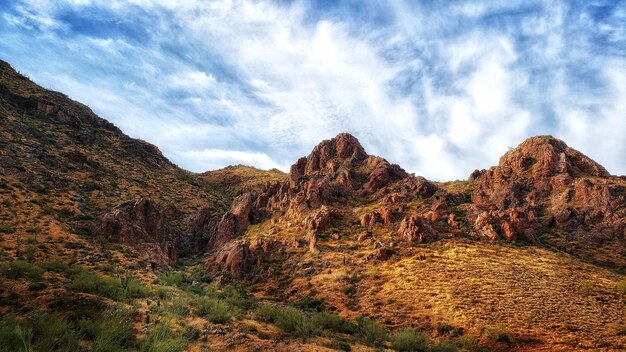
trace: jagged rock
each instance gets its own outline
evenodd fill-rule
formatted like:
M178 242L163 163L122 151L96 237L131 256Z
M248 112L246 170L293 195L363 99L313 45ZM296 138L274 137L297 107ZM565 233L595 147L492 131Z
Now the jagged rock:
M253 271L261 265L267 253L271 251L277 244L272 239L266 238L257 238L252 240L235 241L228 243L221 248L215 257L211 269L215 271L228 272L232 278L239 279L243 278L245 273Z
M356 138L346 133L342 133L332 139L323 141L314 148L310 155L306 158L306 162L299 160L297 164L298 171L303 170L303 175L310 175L321 171L324 172L333 173L337 171L340 165L352 165L362 161L368 156Z
M337 212L325 206L323 206L313 214L308 217L305 221L305 227L313 232L322 231L326 229L332 225L334 219L338 216Z
M567 146L563 141L547 136L529 138L500 159L499 165L479 174L474 175L476 186L472 198L476 216L474 228L479 235L493 240L501 238L512 240L521 239L535 241L550 225L572 233L577 233L582 237L594 232L593 238L618 238L623 236L622 216L612 216L626 205L626 197L623 191L625 187L616 185L615 181L603 167L581 153ZM551 214L556 217L543 216L540 220L538 214Z
M394 220L394 213L395 213L393 209L388 207L384 207L372 212L361 215L359 219L361 226L365 227L370 228L377 224L388 225Z
M366 260L371 261L369 260L374 260L385 261L390 259L395 253L395 251L391 249L385 248L380 248L378 249L366 256Z
M501 210L526 204L534 205L538 199L543 199L549 192L560 190L570 185L574 179L584 177L609 177L610 175L603 167L581 153L567 146L563 141L548 136L532 137L525 141L516 148L508 152L501 158L498 166L491 168L477 178L473 201L477 206L493 204Z
M419 244L422 243L434 242L437 238L437 233L424 220L417 215L413 214L414 215L407 215L402 221L398 230L398 234L405 239L410 242Z
M408 175L401 167L395 164L391 164L385 160L379 157L374 157L370 156L367 161L367 164L373 164L374 170L370 173L368 181L364 186L364 189L369 192L373 192L378 190L383 187L388 185L393 182L406 178Z
M108 213L102 216L100 223L95 229L94 235L104 237L111 241L128 244L151 243L156 243L165 253L167 258L172 261L176 261L177 235L167 223L167 219L175 216L176 212L175 208L162 209L160 205L148 199L141 198L136 200L124 202Z

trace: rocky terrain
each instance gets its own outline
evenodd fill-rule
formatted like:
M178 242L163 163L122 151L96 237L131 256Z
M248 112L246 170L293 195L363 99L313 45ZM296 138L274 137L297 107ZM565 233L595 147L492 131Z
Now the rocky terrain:
M626 178L610 175L602 166L552 136L531 137L502 157L497 166L473 172L466 181L432 182L366 152L354 135L341 134L316 146L308 156L298 159L287 174L237 165L201 174L190 173L169 162L154 145L131 138L81 104L40 87L0 61L0 281L0 340L8 342L0 350L140 350L144 351L265 350L374 350L378 349L448 351L510 350L523 351L621 350L626 348L626 283L624 276L626 265Z

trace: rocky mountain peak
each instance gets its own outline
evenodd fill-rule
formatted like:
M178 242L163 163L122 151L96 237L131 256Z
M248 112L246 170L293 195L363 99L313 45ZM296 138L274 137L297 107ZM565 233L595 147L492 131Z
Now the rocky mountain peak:
M606 169L585 155L574 149L569 147L566 143L559 139L549 136L538 136L529 138L523 142L516 148L506 153L500 160L498 168L510 168L513 173L522 173L529 171L534 175L549 177L555 176L561 174L566 174L573 178L582 177L606 177L610 176Z
M308 156L299 159L291 168L291 177L293 181L304 175L311 175L317 173L329 173L336 172L342 166L350 167L360 165L368 156L358 139L347 133L342 133L329 140L325 140L318 144Z

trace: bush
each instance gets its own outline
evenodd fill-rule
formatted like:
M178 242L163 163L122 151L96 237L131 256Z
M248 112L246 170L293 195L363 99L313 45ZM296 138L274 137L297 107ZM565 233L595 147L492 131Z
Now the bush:
M400 351L414 351L418 352L427 350L428 339L424 334L416 333L412 328L407 328L392 335L391 340L391 345L393 349Z
M34 264L19 260L12 261L0 262L0 276L4 277L8 279L27 279L31 281L41 281L44 270Z
M514 336L512 332L505 328L503 324L496 324L496 325L485 328L483 334L489 339L494 342L501 342L512 343L514 340Z
M159 299L167 299L170 295L169 290L165 287L158 287L156 290L156 298Z
M322 311L323 307L323 301L310 296L306 296L298 300L290 302L289 304L295 307L305 311Z
M475 337L469 335L465 335L460 337L457 339L457 345L462 348L468 350L473 350L477 348L478 347L478 343Z
M172 299L167 302L163 303L159 309L160 311L174 315L176 317L181 318L190 315L191 311L192 300L190 296L185 292L181 292L177 297L172 297Z
M347 328L346 327L347 324L345 320L338 316L338 315L325 312L312 313L311 318L313 325L321 329L333 331L338 332L346 332Z
M125 276L127 277L121 278L121 282L124 292L125 297L130 298L144 298L148 296L150 292L148 288L147 288L139 281L129 276Z
M280 311L280 307L274 304L267 303L263 303L256 308L254 312L255 319L262 322L269 323L273 323Z
M379 324L375 321L368 318L360 317L357 320L357 329L359 337L367 344L377 346L382 344L387 338L387 331Z
M457 352L458 350L457 346L451 342L447 340L444 340L432 346L431 347L429 351L432 352Z
M48 284L45 282L41 281L37 281L35 282L31 282L28 287L29 287L29 290L36 291L40 291L48 287Z
M254 306L255 302L253 297L247 294L245 288L241 285L227 285L219 296L230 305L241 309L248 310Z
M22 351L20 350L33 351L75 350L78 348L79 338L70 327L69 323L57 314L40 313L36 313L23 320L17 320L13 314L5 317L0 320L0 351L5 352Z
M275 319L275 325L285 332L304 338L310 337L316 335L318 331L308 316L303 312L293 307L287 307L281 310L280 310Z
M81 292L100 295L100 296L116 300L122 299L123 295L122 285L119 280L108 277L102 277L84 270L80 270L74 277L72 281L69 285L70 289Z
M15 230L13 226L8 224L0 224L0 233L9 234L11 234L15 232Z
M186 281L185 278L182 273L173 272L169 272L167 273L159 276L159 280L163 282L164 284L181 288L182 285L183 287Z
M56 261L47 261L40 264L40 266L43 270L48 271L60 273L66 273L70 272L70 269L68 265L64 262L54 260Z
M78 325L84 338L89 340L93 340L91 351L96 352L119 351L133 348L136 344L135 334L133 328L131 316L126 311L119 309L105 310L96 320L86 319L80 320Z
M187 339L181 336L178 336L172 332L170 326L165 323L159 323L142 342L140 352L180 352L184 351L188 343Z
M193 303L195 311L198 315L206 317L210 321L214 323L223 324L229 321L231 316L231 306L227 302L213 298L204 296L195 299Z

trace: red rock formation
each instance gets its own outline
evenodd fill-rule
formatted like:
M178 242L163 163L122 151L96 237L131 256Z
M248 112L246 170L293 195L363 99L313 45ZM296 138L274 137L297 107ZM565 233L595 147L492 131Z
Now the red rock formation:
M254 268L260 267L268 253L278 245L269 238L257 238L252 240L234 241L226 244L218 251L212 264L211 270L225 272L229 273L232 278L241 279L245 273L250 271Z
M178 234L174 233L170 227L166 226L167 219L171 219L175 215L176 211L172 208L164 210L158 204L148 199L143 198L135 200L124 202L108 213L103 215L99 224L94 231L94 235L104 237L111 241L128 244L153 243L157 243L171 261L176 261L176 256L177 238Z
M399 165L391 164L385 160L379 157L374 157L370 156L367 161L367 164L373 167L373 171L369 174L368 182L364 185L364 189L369 192L374 192L396 181L406 178L408 175Z
M626 198L617 178L611 178L609 174L603 167L581 153L569 147L563 141L550 137L542 136L528 139L515 149L508 152L500 160L499 165L481 173L474 172L471 178L475 179L475 190L472 196L476 218L474 227L478 234L493 240L501 238L512 240L521 239L534 241L551 227L574 233L595 233L594 238L618 238L623 236L624 224L623 216L615 216L626 204Z
M407 215L402 221L398 230L398 234L407 241L418 244L432 242L437 240L437 234L435 230L421 218L414 214L412 215Z

